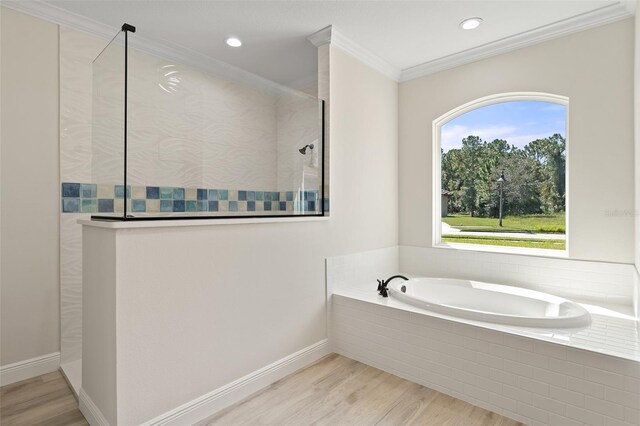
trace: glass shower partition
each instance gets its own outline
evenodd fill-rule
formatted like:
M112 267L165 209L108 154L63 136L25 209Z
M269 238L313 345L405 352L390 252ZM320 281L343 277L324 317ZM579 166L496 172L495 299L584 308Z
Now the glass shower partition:
M229 66L220 68L173 60L149 52L135 41L134 28L125 24L122 31L110 42L93 64L93 178L105 196L112 194L113 210L109 211L109 199L100 200L104 207L94 219L137 220L310 216L323 216L328 205L324 197L324 102L303 92L290 89L242 71L229 73Z
M92 141L92 183L97 185L98 211L100 216L113 219L118 218L124 218L125 206L124 188L125 174L125 120L126 92L125 88L126 58L126 32L122 31L117 34L93 61L92 68L93 77L92 86L92 129L91 133Z

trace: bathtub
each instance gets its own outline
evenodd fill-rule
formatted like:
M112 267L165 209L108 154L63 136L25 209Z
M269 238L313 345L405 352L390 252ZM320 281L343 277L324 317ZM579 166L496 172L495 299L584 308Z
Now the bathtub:
M588 311L578 304L569 300L541 292L509 286L467 280L440 278L413 278L407 281L395 279L388 286L390 296L408 304L433 312L473 320L527 327L556 328L572 328L588 326L591 322L591 316Z

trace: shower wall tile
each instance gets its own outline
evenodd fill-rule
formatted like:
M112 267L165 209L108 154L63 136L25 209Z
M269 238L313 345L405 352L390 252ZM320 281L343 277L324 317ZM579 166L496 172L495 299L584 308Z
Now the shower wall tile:
M62 212L65 213L76 213L80 211L80 199L78 198L63 198L62 201Z
M105 41L59 26L60 71L60 182L92 182L91 157L92 71L91 60L97 56L104 46ZM77 219L87 213L95 213L98 207L98 197L113 198L113 186L104 188L94 184L86 184L79 187L77 205L73 200L73 212L79 214L66 214L64 207L64 197L60 218L60 304L61 330L61 364L65 364L81 359L82 315L82 291L81 226L77 224ZM63 187L61 195L70 195Z
M146 198L149 199L159 199L160 197L160 191L159 187L147 186L146 189Z
M277 183L277 152L276 145L277 129L276 104L278 96L273 93L226 81L212 74L133 50L130 55L131 67L136 71L130 75L129 108L130 113L129 154L129 179L136 185L162 183L167 186L196 188L201 181L207 186L275 187Z
M61 364L66 364L81 358L82 316L82 264L81 247L82 243L81 228L77 223L78 219L89 215L81 214L61 214L60 219L60 279L61 283L60 294L61 340Z
M81 198L96 198L97 196L97 185L95 184L82 184L81 188L82 192L81 196L83 197Z
M131 197L135 199L143 199L147 198L146 191L146 187L142 186L133 186L132 189L131 193Z
M128 191L128 212L141 213L222 212L272 212L280 214L307 213L320 213L319 191L262 191L169 187L147 187L133 186ZM62 183L61 213L122 213L124 208L124 186L114 185L112 191L102 185L99 191L96 184L72 183ZM113 194L113 198L76 198L78 188L91 188L85 192L81 191L82 195Z

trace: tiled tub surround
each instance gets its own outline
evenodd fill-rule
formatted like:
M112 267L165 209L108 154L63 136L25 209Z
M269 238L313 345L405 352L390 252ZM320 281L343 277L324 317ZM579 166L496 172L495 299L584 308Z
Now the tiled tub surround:
M454 249L407 246L402 245L400 249L400 261L399 270L419 276L442 277L468 279L516 286L548 293L567 298L598 303L602 302L612 304L633 306L636 270L632 264L585 261L571 259L539 257L513 254L480 252Z
M380 298L375 291L375 281L354 286L343 286L335 290L332 296L330 340L333 351L371 365L530 425L640 425L640 341L637 321L632 317L604 309L592 308L593 323L590 327L580 330L525 329L463 320L432 314L390 298Z
M193 188L148 186L128 186L127 195L130 199L128 209L131 213L176 213L191 212L195 213L214 212L270 212L275 214L312 213L320 213L319 191L263 191ZM124 207L124 185L106 185L75 183L61 183L61 213L107 213L122 212Z

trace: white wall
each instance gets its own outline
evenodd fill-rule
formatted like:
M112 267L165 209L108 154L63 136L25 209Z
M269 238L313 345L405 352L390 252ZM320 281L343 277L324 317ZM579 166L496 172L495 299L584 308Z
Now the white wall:
M487 95L505 92L528 91L545 92L568 96L570 100L569 146L568 162L569 176L569 244L570 258L629 263L634 261L634 218L626 213L634 208L633 115L633 19L623 21L568 36L399 84L399 117L400 245L430 247L432 239L432 155L431 126L434 119L460 105Z
M0 200L1 226L1 294L0 365L6 365L59 351L59 304L58 214L59 210L58 167L58 33L56 25L1 7L1 40L1 171L2 191Z

